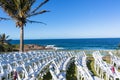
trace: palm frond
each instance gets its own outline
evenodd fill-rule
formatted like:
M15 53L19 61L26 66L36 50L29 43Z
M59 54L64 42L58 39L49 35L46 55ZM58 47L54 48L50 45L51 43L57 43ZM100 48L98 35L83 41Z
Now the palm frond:
M14 0L0 0L0 2L1 6L0 6L7 14L13 18L15 18L17 11L18 10L15 5L13 1ZM14 14L14 15L13 16L13 14Z
M8 35L4 38L8 39L10 36Z
M31 13L35 13L38 9L48 2L50 0L45 0L41 3L40 4L40 5L34 9Z
M0 6L2 6L2 3L0 3Z
M0 0L1 5L1 9L2 8L5 10L10 9L11 11L15 9L16 8L14 4L13 0Z
M10 18L6 18L0 17L0 21L3 20L10 20Z
M28 20L27 18L27 22L32 23L40 23L46 25L48 25L46 23L38 21L36 21Z
M40 10L42 11L38 12L28 15L27 17L36 16L34 15L42 14L47 12L51 12L46 10Z
M15 6L16 9L20 9L19 8L20 1L18 0L13 0L13 2Z
M0 5L2 6L0 6L10 17L16 21L16 26L19 26L20 27L22 23L22 25L26 25L27 21L31 23L41 23L47 25L45 23L36 21L27 20L27 18L41 14L48 12L50 11L44 10L38 11L39 8L43 6L43 5L49 1L50 0L45 0L41 3L37 6L39 7L37 7L32 11L31 12L31 7L32 7L36 0L0 0ZM0 17L0 20L10 20L8 18L4 18Z
M29 5L30 3L30 7L34 4L36 0L30 0Z

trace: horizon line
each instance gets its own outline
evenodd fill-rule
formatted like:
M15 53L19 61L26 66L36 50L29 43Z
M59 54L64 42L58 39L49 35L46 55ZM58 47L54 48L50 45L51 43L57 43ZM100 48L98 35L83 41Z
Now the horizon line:
M23 40L46 40L59 39L112 39L112 38L116 39L120 38L120 37L99 37L97 38L43 38L39 39L41 38L28 39L27 38ZM14 40L20 40L18 39L11 39Z

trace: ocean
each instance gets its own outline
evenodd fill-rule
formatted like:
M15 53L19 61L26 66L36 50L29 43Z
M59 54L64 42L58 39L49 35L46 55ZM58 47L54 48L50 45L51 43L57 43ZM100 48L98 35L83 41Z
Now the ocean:
M34 39L24 40L24 43L27 44L34 44L46 46L47 45L54 45L54 46L59 48L61 49L65 49L70 50L68 49L73 50L79 50L77 49L82 50L97 50L102 49L100 50L104 49L102 50L108 49L106 50L111 49L109 50L113 49L112 50L120 48L118 46L120 43L120 38L89 38L87 39ZM19 44L19 40L13 40L12 39L11 44Z

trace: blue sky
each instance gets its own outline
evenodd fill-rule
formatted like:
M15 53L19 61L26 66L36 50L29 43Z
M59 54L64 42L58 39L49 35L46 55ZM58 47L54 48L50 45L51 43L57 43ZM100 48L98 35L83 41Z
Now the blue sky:
M120 0L50 0L47 4L42 7L41 9L46 9L52 11L48 13L47 13L37 16L31 18L31 20L36 20L41 21L47 23L47 25L39 24L27 24L25 28L25 39L42 39L69 38L114 38L119 37L120 39L120 4L119 6ZM0 24L0 33L5 33L8 35L10 35L10 38L15 39L19 39L19 34L20 36L19 29L20 28L16 28L15 25L14 21L1 21ZM7 17L7 16L1 9L0 12L0 16ZM43 0L38 0L37 4L38 3Z

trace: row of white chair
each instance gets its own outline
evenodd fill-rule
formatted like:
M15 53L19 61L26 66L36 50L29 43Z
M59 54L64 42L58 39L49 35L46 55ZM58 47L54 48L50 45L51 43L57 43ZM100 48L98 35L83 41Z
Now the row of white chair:
M87 62L86 64L87 60L86 59L87 57L85 53L86 52L82 52L83 55L81 56L78 54L76 58L76 62L75 63L77 67L77 72L78 70L77 75L77 79L80 80L84 80L82 79L87 80L93 80L93 79L87 67Z
M111 58L110 63L113 65L115 65L117 70L118 70L118 69L120 66L120 58L112 53L113 52L109 52L110 56L110 60Z
M108 64L104 61L103 61L102 57L103 57L100 53L99 51L95 51L94 53L93 51L93 56L95 61L94 62L94 68L98 75L100 75L100 78L103 79L105 74L106 76L106 80L110 80L108 79L113 80L120 79L120 77L119 73L116 69L115 67L115 72L113 73L111 69L113 66L113 65Z
M43 69L48 65L50 65L54 60L57 66L58 65L59 70L65 69L64 68L67 63L65 63L68 58L75 55L75 52L73 51L31 51L29 52L20 53L18 52L6 54L0 54L0 79L5 78L7 80L12 80L14 77L13 73L16 72L17 72L17 76L18 80L32 80L36 79L37 76L41 75L43 76L46 72L41 73L42 69Z

